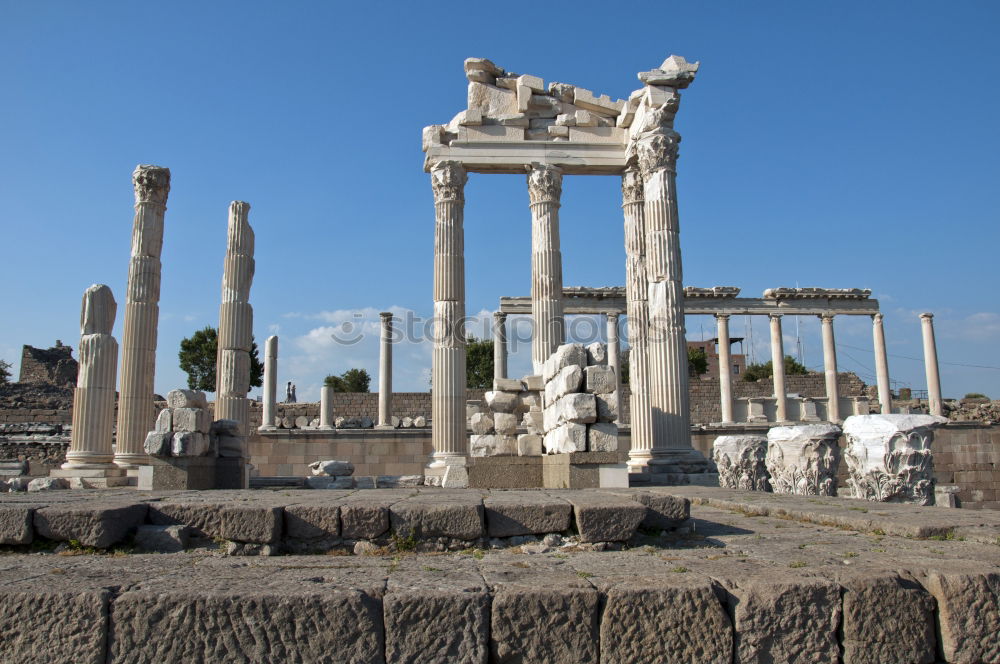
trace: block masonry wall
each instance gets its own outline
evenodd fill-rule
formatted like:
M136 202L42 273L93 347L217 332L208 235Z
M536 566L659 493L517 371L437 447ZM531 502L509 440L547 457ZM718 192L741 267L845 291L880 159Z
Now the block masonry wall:
M72 386L76 383L78 368L78 363L72 356L72 347L61 345L58 341L56 346L46 349L38 348L28 345L23 346L20 368L19 382L26 383L44 383L61 386Z

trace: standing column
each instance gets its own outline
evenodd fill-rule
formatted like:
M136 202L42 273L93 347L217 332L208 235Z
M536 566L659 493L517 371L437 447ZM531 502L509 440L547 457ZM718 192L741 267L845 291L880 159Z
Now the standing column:
M334 407L333 409L334 387L325 384L321 389L320 416L320 420L319 429L324 430L330 430L334 429Z
M81 315L81 336L79 348L79 368L77 384L74 394L72 439L63 469L112 470L125 474L114 465L112 448L117 365L118 345L112 334L117 306L109 287L105 285L93 285L84 292Z
M733 423L732 369L731 362L731 349L729 329L729 315L724 313L716 315L717 328L721 409L721 423Z
M507 378L507 345L506 322L507 314L497 310L493 314L493 327L494 379L503 379Z
M774 392L776 400L776 422L787 422L787 400L785 384L783 343L781 319L781 314L769 314L771 343L772 369Z
M380 365L379 377L378 422L376 428L381 429L390 429L394 428L391 422L392 412L392 322L393 313L389 312L380 312L381 324Z
M233 420L239 423L239 436L249 436L249 400L252 338L253 314L249 296L255 269L254 253L255 235L248 221L250 204L242 201L233 201L229 207L227 245L222 282L222 292L219 317L215 420ZM220 456L247 457L246 449L239 450L220 448Z
M564 341L564 327L562 293L562 268L559 229L559 214L562 172L558 167L534 162L528 169L527 179L532 217L532 276L531 295L534 332L532 343L532 357L534 374L541 374L544 362Z
M887 356L883 326L883 314L877 313L872 316L873 322L873 335L877 385L881 414L892 414L892 401Z
M616 423L620 422L621 418L621 389L622 383L621 379L620 344L618 328L619 320L619 313L607 313L607 342L608 364L615 372L615 389L613 394L616 417Z
M940 380L932 313L921 313L920 317L921 321L926 379L930 414L939 416L943 416L943 409Z
M833 325L833 315L820 315L824 356L824 367L827 404L827 420L833 423L840 422L838 384L836 352Z
M690 438L687 347L685 337L684 302L675 173L679 135L672 131L662 130L638 141L639 158L644 180L644 204L646 228L646 268L648 281L649 321L649 344L648 369L654 445L653 457L666 456L677 457L682 452L693 453Z
M136 202L121 348L121 375L118 411L115 462L120 467L135 468L150 461L143 448L146 435L152 428L154 417L153 399L161 269L160 259L167 197L170 186L170 169L149 165L138 165L132 175Z
M265 340L265 357L264 361L262 423L260 430L275 430L277 375L278 343L278 336L272 335Z
M438 468L448 465L449 460L463 458L467 449L466 418L466 365L464 323L465 307L464 240L463 220L464 204L464 187L468 177L462 165L455 161L442 161L431 168L431 181L435 202L434 309L434 345L432 359L432 435L433 451L431 467Z
M643 182L638 169L634 166L625 170L622 177L622 186L626 259L626 300L627 334L629 349L630 418L631 442L628 464L630 472L640 472L646 468L652 458L653 441L650 402L648 387L648 284L645 262L645 224Z

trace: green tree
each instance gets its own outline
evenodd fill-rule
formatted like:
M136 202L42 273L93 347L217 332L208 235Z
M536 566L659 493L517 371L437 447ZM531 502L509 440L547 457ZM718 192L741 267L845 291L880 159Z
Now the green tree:
M706 351L700 347L688 347L687 351L689 367L689 373L691 376L702 375L708 372L708 357Z
M369 393L371 377L365 369L351 368L339 376L335 375L328 375L324 380L324 385L331 387L337 392Z
M189 338L182 339L180 343L179 360L180 368L188 374L188 389L216 392L218 337L216 328L208 326L197 331ZM259 352L256 342L253 340L250 355L250 387L258 387L262 385L263 373L263 366L259 358Z
M984 394L976 392L971 393L967 393L964 397L966 399L984 399L989 398ZM4 382L1 379L0 382Z
M11 371L12 365L11 363L0 359L0 384L7 384L11 375Z
M466 361L467 387L471 389L492 389L494 370L493 351L494 345L492 340L481 340L471 335L467 340L466 351Z
M747 382L755 382L762 379L771 378L773 374L773 366L771 361L768 362L748 365L743 375L743 380ZM806 367L791 356L786 355L784 358L784 371L785 375L805 375L809 373Z

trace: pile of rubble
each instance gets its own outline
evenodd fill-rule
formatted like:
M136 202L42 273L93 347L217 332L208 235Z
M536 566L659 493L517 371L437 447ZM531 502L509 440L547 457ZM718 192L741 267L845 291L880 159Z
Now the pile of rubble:
M591 451L613 452L618 450L618 429L616 424L618 396L616 392L617 382L614 369L607 365L607 345L595 343L585 347L581 344L563 344L545 361L543 377L545 381L543 421L545 451L549 454Z
M522 379L494 379L494 390L484 393L484 403L470 405L469 426L473 432L470 438L470 455L475 457L498 456L536 456L542 454L542 405L541 400L542 380L541 376L527 376Z
M162 410L157 418L154 430L148 433L144 445L145 453L159 457L243 456L243 440L240 435L238 422L231 420L213 420L204 392L189 390L174 390L167 394L167 407Z

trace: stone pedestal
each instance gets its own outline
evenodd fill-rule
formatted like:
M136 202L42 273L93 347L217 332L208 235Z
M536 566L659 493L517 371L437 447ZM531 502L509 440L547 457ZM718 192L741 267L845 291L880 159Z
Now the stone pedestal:
M747 422L752 423L756 423L767 422L768 420L764 407L765 398L747 398Z
M847 439L844 455L849 474L847 481L855 498L884 502L907 502L922 505L935 504L932 445L935 428L947 422L946 418L928 415L891 415L864 415L848 417L844 424L844 433Z
M244 458L236 457L217 457L215 461L215 489L248 489L251 467Z
M380 312L381 324L379 383L378 406L378 420L375 428L383 430L396 428L391 424L392 411L392 312Z
M540 374L545 361L564 341L564 326L562 296L562 270L559 228L559 216L562 176L560 168L535 162L528 169L527 179L532 217L532 277L531 296L534 331L532 342L532 361L535 374Z
M121 371L117 426L117 445L114 460L119 467L134 468L149 461L142 446L154 419L153 399L158 325L158 303L160 291L161 267L160 259L167 197L170 189L170 173L169 169L148 165L139 165L132 174L135 197L135 212L121 348Z
M720 487L750 491L771 491L770 478L765 462L767 451L767 437L755 435L718 436L713 443L713 459L718 469Z
M802 495L836 496L836 475L840 452L838 442L841 431L837 426L825 424L781 426L770 429L767 436L768 446L766 464L772 488L775 493Z
M543 488L543 456L522 456L508 457L484 457L470 458L467 467L470 488L491 488L506 489Z
M253 311L249 301L249 296L255 269L254 252L255 239L253 231L248 222L249 203L234 200L229 206L227 251L224 261L218 335L217 392L214 416L216 420L232 420L239 423L239 436L249 436L249 401L247 397L250 387Z
M553 489L614 488L627 488L629 484L628 470L616 452L574 452L574 453L547 455L542 458L542 473L543 487Z
M278 351L278 337L273 335L267 338L265 342L265 351L263 385L262 424L259 429L263 431L275 430L276 408L277 371Z
M464 463L467 446L465 409L466 405L466 347L464 331L465 301L463 212L464 208L464 186L468 177L459 162L443 161L431 167L431 181L435 202L434 287L434 320L432 362L432 430L433 451L428 476L443 477L445 467L452 461Z
M802 397L800 401L800 415L799 419L804 422L820 422L816 403L811 397Z
M195 457L152 457L150 463L138 469L138 490L207 490L221 488L216 485L216 465L219 458L206 456Z

